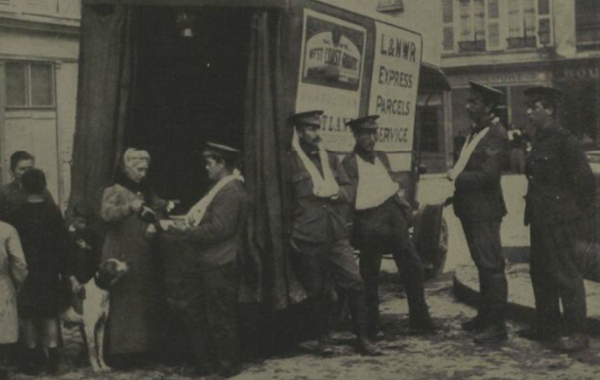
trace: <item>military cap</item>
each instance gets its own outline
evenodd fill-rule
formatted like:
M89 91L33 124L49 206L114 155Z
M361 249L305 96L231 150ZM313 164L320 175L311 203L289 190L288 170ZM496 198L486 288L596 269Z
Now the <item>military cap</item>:
M541 86L535 86L529 88L524 91L525 96L527 97L530 102L544 101L554 105L558 102L562 95L562 92L556 89L551 87Z
M294 126L306 126L306 125L310 126L321 127L321 117L325 111L319 110L311 110L313 111L308 111L295 114L289 117L290 123Z
M345 124L350 127L354 132L367 131L373 131L377 130L378 126L376 121L379 117L379 115L371 115L359 118L350 121Z
M469 81L470 89L482 95L483 99L486 104L492 103L496 105L505 97L505 93L493 88L473 81Z
M217 157L225 159L232 159L236 157L240 152L240 150L234 148L229 146L212 142L207 142L202 154L205 157Z

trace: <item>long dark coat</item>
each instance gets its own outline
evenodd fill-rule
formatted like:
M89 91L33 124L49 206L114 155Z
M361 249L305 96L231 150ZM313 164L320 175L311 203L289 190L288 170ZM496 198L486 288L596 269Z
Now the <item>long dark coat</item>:
M116 184L105 189L102 201L101 218L109 224L102 251L102 261L114 258L132 263L132 271L118 281L111 290L110 297L109 335L110 343L110 353L115 354L143 353L153 350L158 336L157 316L158 294L156 272L152 255L151 242L146 236L148 223L130 210L130 205L134 200L145 198L142 194L135 193L120 184ZM158 209L164 206L164 201L156 200L150 206L154 209Z
M492 121L489 126L490 128L486 135L479 142L469 159L465 168L457 177L455 181L455 190L453 201L455 214L462 220L475 221L482 220L501 220L506 213L506 208L501 187L501 172L509 166L509 142L507 132L499 122Z

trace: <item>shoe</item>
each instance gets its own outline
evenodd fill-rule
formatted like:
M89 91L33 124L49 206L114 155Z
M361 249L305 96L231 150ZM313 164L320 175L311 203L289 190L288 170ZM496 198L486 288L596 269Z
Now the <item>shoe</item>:
M315 350L315 351L318 356L325 357L329 357L333 355L334 351L332 347L329 339L325 338L322 338L318 340L318 342L317 346Z
M539 342L552 342L557 341L559 337L557 333L546 332L534 327L529 327L531 328L526 328L521 330L517 332L517 335L525 339L531 340Z
M572 353L580 351L586 349L589 345L589 341L587 336L583 334L574 334L566 337L562 337L556 342L555 349L562 353Z
M486 328L475 336L474 341L475 343L484 344L498 343L504 341L508 339L508 335L505 326L491 326Z
M461 326L464 331L471 332L479 332L483 331L486 327L487 324L483 318L478 315L477 316L465 322L461 323Z
M410 320L410 329L415 333L420 334L424 334L433 333L439 330L440 326L435 323L431 317L427 316L427 317L420 319L416 321Z
M383 354L381 350L376 346L368 339L365 337L359 337L357 340L357 351L361 354L367 356L379 356Z
M41 372L42 368L41 367L41 360L40 353L37 347L25 349L24 354L24 362L21 368L20 367L20 372L30 376L38 376Z
M48 359L46 365L46 372L50 375L56 375L59 371L59 365L60 357L59 353L58 348L54 347L55 348L48 348Z

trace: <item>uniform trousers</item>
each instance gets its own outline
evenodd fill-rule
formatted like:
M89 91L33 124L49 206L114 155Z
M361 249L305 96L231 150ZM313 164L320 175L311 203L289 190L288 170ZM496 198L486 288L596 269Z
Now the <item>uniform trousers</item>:
M503 256L500 235L501 221L474 221L461 219L461 221L471 256L478 270L480 289L480 298L478 310L478 317L486 324L504 326L505 322L505 314L508 292L508 286L505 274L505 261Z
M404 213L392 198L376 208L357 212L355 220L355 233L357 234L358 246L361 252L359 264L361 274L365 283L369 325L369 333L376 333L379 322L379 277L383 254L392 253L397 268L405 282L406 291L409 307L410 320L417 323L419 319L429 312L424 296L424 265L409 235L408 224Z
M200 369L209 369L212 363L216 363L217 369L220 373L234 373L239 366L239 355L237 325L237 310L238 272L236 263L233 262L205 271L195 270L192 264L188 270L181 272L177 279L170 279L168 286L168 301L170 306L184 323L188 334L193 344L196 366Z
M315 326L318 338L326 336L329 331L329 308L331 301L327 292L329 284L344 291L348 296L350 311L356 333L360 336L364 336L366 332L366 316L364 284L360 274L358 266L354 258L353 251L347 238L342 238L320 243L312 243L301 241L294 241L299 250L295 266L298 278L309 296L309 309L311 325Z
M586 332L586 297L583 278L578 265L575 248L575 244L581 224L579 220L570 220L559 223L543 224L532 222L530 227L531 243L530 271L536 304L536 313L538 328L541 333L555 334L559 331L561 316L559 302L562 302L565 324L568 333Z

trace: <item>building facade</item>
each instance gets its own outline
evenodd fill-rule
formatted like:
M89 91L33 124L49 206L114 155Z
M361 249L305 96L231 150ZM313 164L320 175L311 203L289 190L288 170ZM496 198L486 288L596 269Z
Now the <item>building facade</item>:
M443 170L453 165L455 150L461 147L454 146L455 136L465 135L470 124L465 108L469 80L477 81L499 89L506 93L506 99L499 109L499 116L507 128L526 129L528 125L523 92L528 87L536 85L547 85L562 89L565 95L560 113L563 124L583 138L586 143L591 145L600 139L600 0L439 0L441 12L442 54L441 65L451 84L452 91L444 95L443 112L446 116L445 136L438 136L438 140L446 139L444 144L425 145L424 150L436 150L446 158L439 166Z
M30 152L36 157L36 165L45 171L49 190L63 209L68 198L70 179L71 148L75 124L75 111L77 80L77 65L79 50L80 0L0 0L0 184L5 184L11 180L10 165L10 156L14 151L23 150Z

